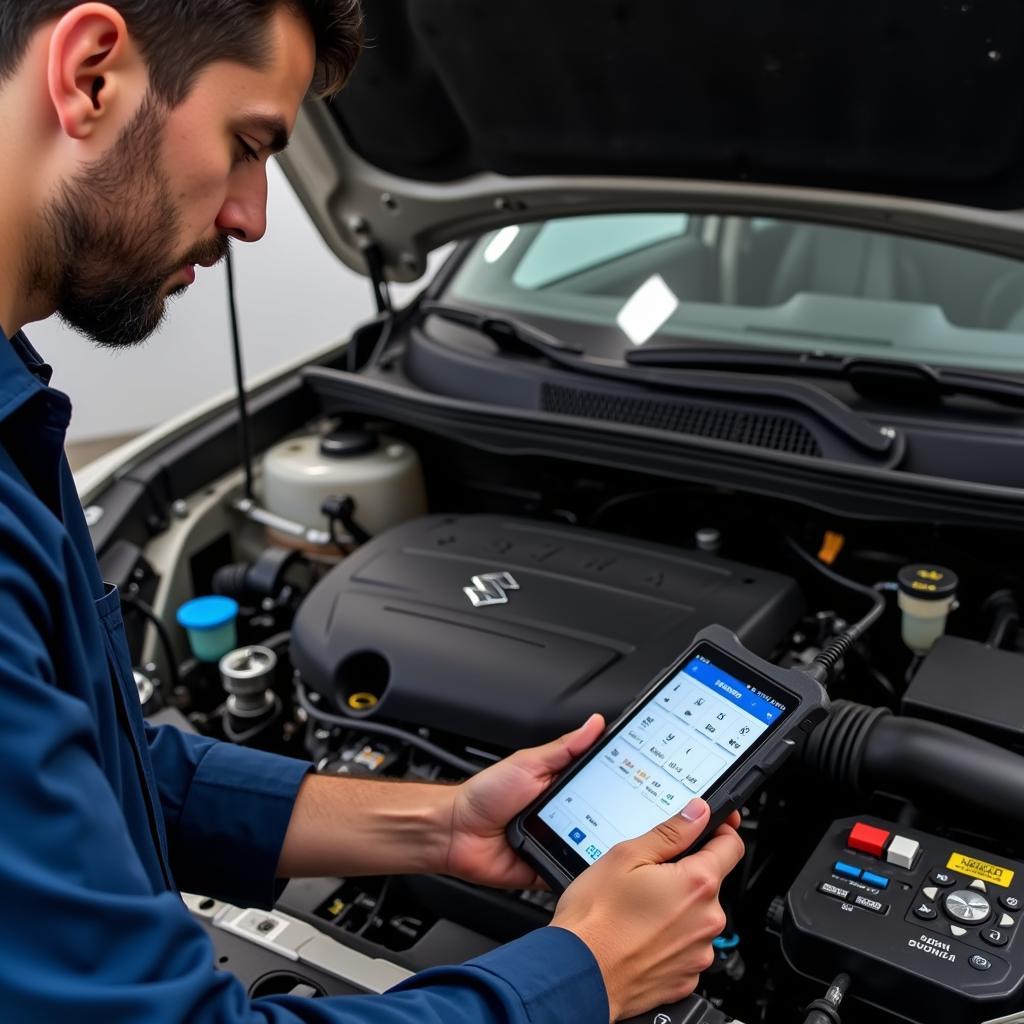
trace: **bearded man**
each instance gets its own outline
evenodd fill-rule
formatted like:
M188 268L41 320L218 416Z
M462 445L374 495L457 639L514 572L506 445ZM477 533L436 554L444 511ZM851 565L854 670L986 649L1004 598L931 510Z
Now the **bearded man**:
M482 884L522 888L539 882L504 840L504 826L601 733L599 716L548 746L518 753L459 786L402 785L318 777L302 762L145 724L139 708L116 590L103 584L62 447L72 408L21 329L55 312L102 347L117 348L141 342L161 323L167 301L224 256L230 242L255 242L265 233L267 160L285 146L305 96L338 90L352 70L363 37L357 0L0 0L1 236L7 255L0 273L0 756L5 770L0 792L0 1016L6 1021L170 1024L174 1022L509 1022L601 1024L691 992L724 920L717 898L720 881L742 856L742 843L728 825L694 856L668 864L702 832L709 810L700 800L648 835L615 848L565 892L551 925L465 965L430 970L385 995L313 1000L289 996L250 1000L236 977L214 968L212 944L179 897L179 888L247 906L271 906L287 877L443 871Z

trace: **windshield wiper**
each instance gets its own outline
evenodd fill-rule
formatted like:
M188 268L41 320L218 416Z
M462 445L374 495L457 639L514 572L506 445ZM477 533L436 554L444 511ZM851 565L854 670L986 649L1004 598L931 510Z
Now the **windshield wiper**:
M863 396L936 403L944 397L963 396L979 398L1018 408L1024 408L1024 381L999 375L935 367L927 363L853 356L849 357L773 349L760 351L742 347L677 347L673 346L631 351L625 356L627 364L648 369L653 368L711 370L805 376L845 380Z
M432 315L451 322L465 326L482 334L495 343L504 354L553 357L562 356L583 356L585 351L582 346L562 340L520 321L489 314L479 313L433 301L425 301L420 304L419 311L423 316Z
M677 375L658 373L656 364L651 367L624 365L621 361L588 356L582 346L557 338L520 320L424 300L416 312L422 318L432 315L476 331L493 340L502 353L546 358L561 369L607 380L637 382L662 391L727 395L732 399L785 402L800 406L821 418L859 447L876 457L898 458L902 448L897 433L890 428L874 425L837 398L814 384L797 380L764 382L756 372L746 375L736 372L743 367L729 367L727 372L717 372L714 365L693 368L707 372Z

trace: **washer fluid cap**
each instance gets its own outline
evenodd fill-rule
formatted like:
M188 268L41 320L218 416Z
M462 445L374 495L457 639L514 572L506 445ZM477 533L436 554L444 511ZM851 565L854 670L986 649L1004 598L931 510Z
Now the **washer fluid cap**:
M337 459L353 458L376 451L380 444L378 436L366 430L337 430L321 438L319 448L322 455L328 458Z
M239 604L230 598L222 596L208 596L192 600L182 605L177 611L177 622L188 631L202 631L218 629L236 620L239 612Z
M926 564L907 565L899 571L897 578L900 591L909 596L926 601L934 601L947 600L955 594L959 584L958 576L951 570L941 566Z
M190 647L194 657L203 662L216 662L236 646L236 622L240 606L232 599L222 596L206 596L187 602L178 609L177 621L187 632Z

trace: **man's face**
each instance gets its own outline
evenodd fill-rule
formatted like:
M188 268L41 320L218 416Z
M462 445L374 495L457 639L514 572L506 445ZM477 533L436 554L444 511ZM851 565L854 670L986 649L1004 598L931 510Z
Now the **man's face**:
M143 341L162 323L168 298L184 291L196 278L196 267L208 267L225 257L229 238L255 242L266 232L266 161L287 139L312 77L315 55L312 33L303 20L282 7L271 20L267 64L259 70L222 62L204 69L184 102L170 110L150 93L112 148L98 162L90 164L61 186L44 214L53 249L33 267L34 286L52 290L59 316L103 346L124 347Z

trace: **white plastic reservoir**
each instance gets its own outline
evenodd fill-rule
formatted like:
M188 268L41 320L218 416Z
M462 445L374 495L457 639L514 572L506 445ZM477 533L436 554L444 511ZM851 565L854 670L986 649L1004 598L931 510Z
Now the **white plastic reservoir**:
M361 430L340 430L328 435L306 435L287 440L268 450L263 463L263 505L271 512L312 528L326 529L326 518L320 509L327 498L351 496L355 503L354 518L360 526L373 535L427 512L427 499L420 460L415 450L403 441Z

